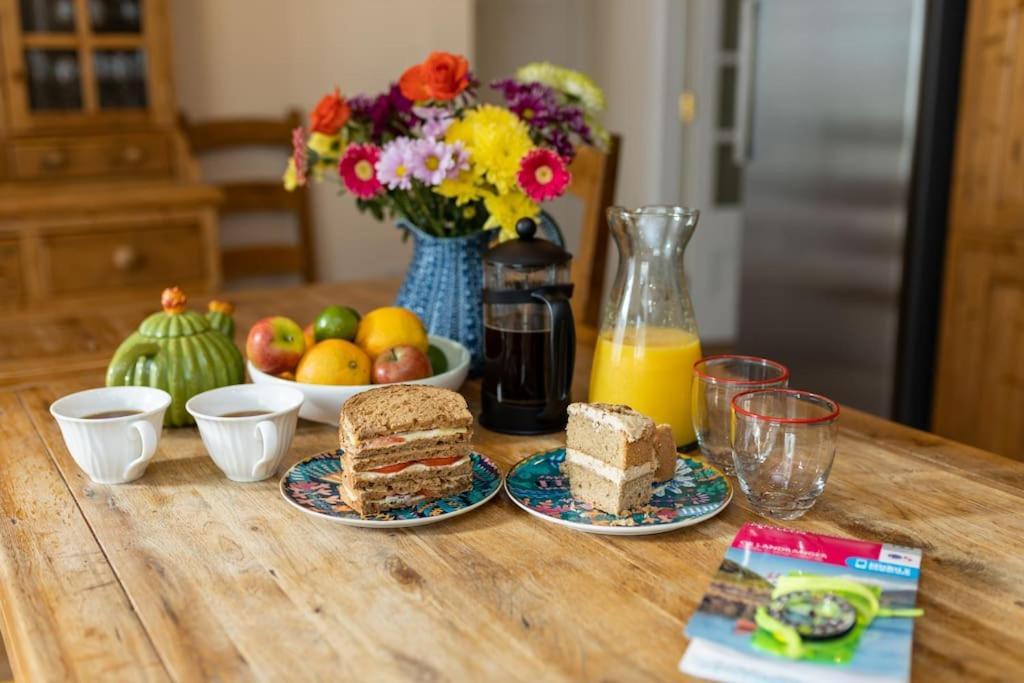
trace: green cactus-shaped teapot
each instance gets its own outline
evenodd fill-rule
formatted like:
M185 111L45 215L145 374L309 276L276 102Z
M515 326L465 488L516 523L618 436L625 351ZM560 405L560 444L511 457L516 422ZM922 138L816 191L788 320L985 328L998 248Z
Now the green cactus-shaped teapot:
M242 355L232 340L234 329L231 304L212 300L206 316L185 309L187 299L179 288L164 289L161 299L163 311L151 314L117 349L107 370L106 381L107 386L146 386L163 389L171 394L173 401L165 416L165 425L180 426L195 423L185 409L185 404L192 396L217 387L242 383L244 379L244 365Z

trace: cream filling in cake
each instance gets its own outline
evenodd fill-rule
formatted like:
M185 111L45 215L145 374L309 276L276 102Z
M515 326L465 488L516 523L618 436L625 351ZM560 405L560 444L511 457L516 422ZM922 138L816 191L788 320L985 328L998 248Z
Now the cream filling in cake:
M630 442L636 441L644 436L649 427L649 419L639 414L633 415L612 412L587 404L580 403L569 405L569 414L577 414L593 422L610 428L614 430L624 432Z
M465 455L451 463L443 465L429 465L418 462L408 465L403 468L393 472L376 472L372 471L362 472L355 472L358 479L372 480L389 477L394 475L429 471L433 473L441 473L455 468L462 465L469 459L469 455Z
M383 448L423 440L427 440L464 434L469 430L465 427L457 428L441 428L426 430L411 431L373 438L366 441L355 440L352 445L357 447L376 448Z
M616 483L620 483L632 480L652 472L656 469L656 463L652 461L624 469L615 467L575 449L566 448L566 460L586 468L607 479Z

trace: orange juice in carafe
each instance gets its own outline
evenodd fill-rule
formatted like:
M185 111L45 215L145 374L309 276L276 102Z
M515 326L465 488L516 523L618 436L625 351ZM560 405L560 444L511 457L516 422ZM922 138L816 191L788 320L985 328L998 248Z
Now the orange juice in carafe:
M671 425L677 445L689 444L695 440L691 417L691 389L693 364L701 357L700 341L696 335L681 329L658 327L644 327L625 331L621 339L610 333L601 334L597 343L591 374L589 402L597 402L625 404L650 417L658 424L667 423Z
M688 445L696 441L691 418L691 389L694 363L702 356L696 321L684 274L684 251L696 227L699 213L695 210L676 206L647 206L636 209L611 207L607 213L611 233L620 254L615 279L605 306L591 373L589 401L623 404L651 417L657 424L670 424L677 445Z

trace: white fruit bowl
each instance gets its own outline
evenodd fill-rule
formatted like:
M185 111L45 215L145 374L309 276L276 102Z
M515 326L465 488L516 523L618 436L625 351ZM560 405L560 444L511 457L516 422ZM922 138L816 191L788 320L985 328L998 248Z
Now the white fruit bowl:
M384 385L321 385L296 382L267 374L255 368L250 361L246 363L252 384L276 384L298 389L304 394L305 400L299 411L299 416L305 419L332 425L338 425L341 406L350 398L361 392ZM439 387L455 390L459 389L467 377L470 363L470 353L465 347L456 341L441 337L429 336L429 342L441 350L447 358L449 368L446 372L427 378L404 383Z

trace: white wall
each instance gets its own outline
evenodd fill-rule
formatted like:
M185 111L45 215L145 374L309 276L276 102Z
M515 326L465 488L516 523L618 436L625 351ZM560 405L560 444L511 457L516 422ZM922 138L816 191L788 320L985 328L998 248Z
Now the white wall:
M279 116L294 106L308 111L323 94L338 84L345 95L382 90L408 66L422 60L430 51L440 49L472 56L473 0L310 0L287 2L279 0L172 0L171 7L175 74L179 106L192 119L258 115ZM350 197L336 197L336 187L326 184L315 187L312 194L319 270L324 280L402 274L408 260L408 246L402 244L394 227L358 213ZM285 158L268 153L234 154L203 162L209 177L279 177ZM283 219L271 217L240 217L221 222L224 242L242 242L285 228Z
M519 64L542 59L587 72L605 90L608 107L602 119L608 128L623 137L615 202L632 208L648 204L686 204L683 179L683 135L676 102L684 86L686 8L684 0L476 0L476 50L478 70L484 81L510 74ZM712 342L731 341L735 331L734 312L722 310L714 294L716 237L699 225L687 254L686 269L703 339ZM569 200L558 200L551 210L566 234L571 251L577 241L582 211ZM617 256L611 248L608 280L612 277ZM703 172L712 172L709 164Z

